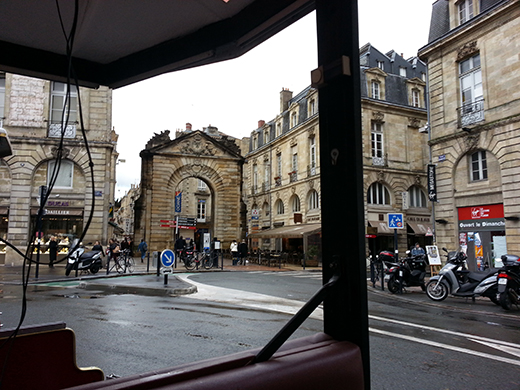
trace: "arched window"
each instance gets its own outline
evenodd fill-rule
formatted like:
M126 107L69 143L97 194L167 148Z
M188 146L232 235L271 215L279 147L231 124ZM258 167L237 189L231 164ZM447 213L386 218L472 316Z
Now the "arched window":
M420 187L416 186L411 186L408 191L409 201L409 206L412 207L423 208L427 207L426 196L422 189Z
M311 210L319 209L319 195L317 191L316 190L312 190L309 192L308 199L308 209Z
M374 183L369 187L367 195L367 203L371 204L390 205L390 194L387 188L381 183L377 182L378 183Z
M293 196L291 199L292 211L295 212L300 212L301 208L300 201L299 197L297 195L293 195Z
M283 215L284 213L284 205L282 200L280 199L278 199L276 203L276 208L278 216L279 215Z

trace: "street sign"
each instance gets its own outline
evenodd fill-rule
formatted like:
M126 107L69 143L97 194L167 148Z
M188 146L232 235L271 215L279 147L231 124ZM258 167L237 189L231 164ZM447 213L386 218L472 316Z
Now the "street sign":
M392 229L403 229L404 227L404 223L403 214L399 213L393 214L389 213L388 216L388 227Z
M173 271L172 267L162 267L160 271L162 275L172 274L173 272Z
M160 257L161 261L164 267L168 267L172 266L175 260L175 256L174 252L170 249L166 249L164 250L163 250Z
M174 228L177 226L174 224L161 224L160 226L163 227Z

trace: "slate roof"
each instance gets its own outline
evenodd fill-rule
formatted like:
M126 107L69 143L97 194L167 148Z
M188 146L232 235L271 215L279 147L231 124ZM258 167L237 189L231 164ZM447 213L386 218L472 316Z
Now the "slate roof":
M431 19L428 43L431 43L450 32L449 19L450 19L449 8L449 0L437 0L432 6L432 15ZM480 15L484 14L487 11L501 3L506 3L512 0L481 0L480 9L480 14L471 19L465 23L469 23Z

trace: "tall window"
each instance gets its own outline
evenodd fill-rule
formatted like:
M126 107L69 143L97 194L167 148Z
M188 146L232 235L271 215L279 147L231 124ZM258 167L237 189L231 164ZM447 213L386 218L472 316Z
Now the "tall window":
M488 177L486 151L477 151L471 155L471 180L473 181L486 180Z
M66 84L59 82L52 82L51 89L51 123L58 123L67 122L70 124L74 124L77 119L77 91L76 86L72 85L70 87L70 94Z
M295 212L300 212L301 208L300 201L299 197L296 195L295 194L292 198L292 211Z
M463 24L474 16L473 9L473 0L463 0L458 3L459 24Z
M409 203L410 207L422 208L426 207L426 196L425 194L420 187L416 186L411 186L408 192L409 196Z
M61 164L58 164L59 168L54 186L54 188L73 188L73 171L74 165L72 161L66 160L61 160ZM53 174L56 175L56 172L54 172L56 164L56 160L52 160L48 162L47 171L47 184L50 185Z
M280 152L276 157L277 168L277 176L280 177L282 176L282 156Z
M197 222L206 222L206 200L204 199L198 199L197 208Z
M380 83L376 81L372 81L371 84L372 98L376 99L380 99Z
M374 166L375 165L384 165L384 155L383 132L383 123L373 121L371 125L372 125L371 134L371 153Z
M298 170L298 159L297 148L298 147L294 146L291 148L292 160L291 166L293 172L297 172Z
M412 106L415 107L420 107L420 94L419 90L415 89L413 89L412 92Z
M77 111L78 103L76 86L72 85L68 89L67 84L59 82L51 82L51 99L50 120L48 136L58 138L62 136L65 138L75 138L76 132Z
M276 206L277 214L280 215L284 214L284 205L282 200L280 199L278 199L276 203Z
M319 208L319 195L317 191L315 190L311 190L308 196L308 209L311 210L315 210Z
M269 161L265 161L264 164L264 182L265 190L267 190L269 185L270 179L270 168Z
M255 193L257 192L258 184L258 168L257 164L254 164L253 167L253 192Z
M259 136L255 135L252 140L252 149L255 150L258 148L258 137Z
M480 55L478 54L459 63L460 84L462 105L468 105L482 99L483 95L482 79L481 68Z
M390 194L387 188L381 183L373 183L369 188L367 195L367 203L369 204L390 205Z
M309 139L309 156L310 168L312 169L316 167L316 141L314 136L310 138Z
M0 74L0 121L2 121L5 115L5 74L1 73Z

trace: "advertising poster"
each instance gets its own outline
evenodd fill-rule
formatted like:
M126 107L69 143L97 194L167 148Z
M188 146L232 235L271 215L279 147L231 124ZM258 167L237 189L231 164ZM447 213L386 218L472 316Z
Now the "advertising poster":
M433 245L435 246L426 246L426 250L430 266L441 265L441 260L439 252L437 246Z

